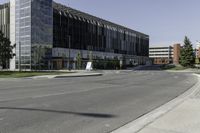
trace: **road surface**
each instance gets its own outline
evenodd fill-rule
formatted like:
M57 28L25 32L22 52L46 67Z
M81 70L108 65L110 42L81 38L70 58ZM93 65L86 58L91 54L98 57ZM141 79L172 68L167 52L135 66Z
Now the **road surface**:
M85 77L75 78L53 79L26 79L0 80L0 133L106 133L118 128L129 122L134 120L141 116L173 99L187 90L194 85L197 80L195 77L188 73L171 73L163 71L155 71L151 69L144 71L104 71L104 75L100 77Z

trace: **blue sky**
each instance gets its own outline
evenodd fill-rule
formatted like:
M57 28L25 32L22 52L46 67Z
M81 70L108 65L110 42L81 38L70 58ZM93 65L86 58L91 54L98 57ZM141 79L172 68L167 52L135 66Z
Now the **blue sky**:
M155 46L161 45L165 46L170 45L174 43L181 42L183 41L185 35L187 35L191 40L194 44L198 40L200 40L200 0L54 0L58 2L65 4L69 4L71 7L88 13L111 21L142 32L150 35L150 45ZM0 0L1 1L5 0Z

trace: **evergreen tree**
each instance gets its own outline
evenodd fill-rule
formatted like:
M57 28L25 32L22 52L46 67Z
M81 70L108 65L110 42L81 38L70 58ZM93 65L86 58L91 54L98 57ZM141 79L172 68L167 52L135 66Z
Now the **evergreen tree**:
M195 57L193 52L193 48L191 43L188 37L186 36L184 40L184 45L181 50L180 60L180 64L185 67L193 67L193 66L195 62Z
M13 58L14 54L13 55L13 51L12 51L15 46L11 46L10 44L12 43L5 37L4 38L4 33L3 35L2 31L0 31L0 66L4 68L8 68L9 66L9 60Z
M82 60L81 53L79 51L76 58L77 62L77 69L81 69Z

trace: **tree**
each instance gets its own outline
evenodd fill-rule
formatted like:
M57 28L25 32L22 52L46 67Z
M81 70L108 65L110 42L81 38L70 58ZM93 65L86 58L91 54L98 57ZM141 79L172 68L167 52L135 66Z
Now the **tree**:
M13 58L14 54L13 53L13 49L15 46L16 45L12 46L10 45L11 43L9 39L3 36L5 35L1 32L3 31L0 31L0 66L4 67L2 68L4 69L9 67L9 60Z
M79 51L76 58L77 62L77 69L81 69L82 60L81 53Z
M193 67L195 62L195 57L193 52L193 48L191 43L188 37L186 36L184 40L184 45L181 50L180 60L180 64L185 67Z

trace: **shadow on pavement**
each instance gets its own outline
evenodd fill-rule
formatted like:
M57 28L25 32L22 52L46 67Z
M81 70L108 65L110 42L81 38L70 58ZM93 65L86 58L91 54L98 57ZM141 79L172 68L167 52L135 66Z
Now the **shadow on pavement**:
M143 65L145 66L139 66L132 69L134 71L162 71L161 67L163 66L161 65L153 65L147 66Z
M102 118L112 118L117 117L116 115L108 114L92 113L85 113L79 112L63 111L57 110L43 109L29 108L25 108L9 107L0 107L0 110L19 110L26 111L41 112L53 113L66 114L77 115L87 117Z

